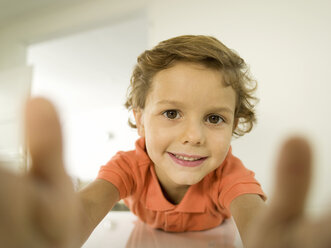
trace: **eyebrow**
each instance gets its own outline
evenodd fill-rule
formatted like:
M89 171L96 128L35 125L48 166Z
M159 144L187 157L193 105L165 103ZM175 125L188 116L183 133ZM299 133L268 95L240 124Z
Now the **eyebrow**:
M212 107L210 112L227 112L231 114L234 114L234 112L231 108L224 106L220 107ZM177 106L181 106L184 104L178 101L170 100L161 100L156 103L158 105L164 105L168 104Z

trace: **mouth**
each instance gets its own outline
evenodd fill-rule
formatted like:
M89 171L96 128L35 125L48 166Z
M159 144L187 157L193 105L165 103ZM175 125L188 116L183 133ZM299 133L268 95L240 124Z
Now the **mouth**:
M208 157L205 157L196 155L178 154L168 152L168 154L173 161L177 164L181 166L190 167L196 167L201 165Z

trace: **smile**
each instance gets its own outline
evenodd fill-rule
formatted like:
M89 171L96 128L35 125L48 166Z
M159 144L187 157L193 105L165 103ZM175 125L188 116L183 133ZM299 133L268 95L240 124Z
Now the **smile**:
M176 154L168 152L169 155L172 160L177 164L181 166L190 167L196 167L202 164L207 158L207 157L192 155Z

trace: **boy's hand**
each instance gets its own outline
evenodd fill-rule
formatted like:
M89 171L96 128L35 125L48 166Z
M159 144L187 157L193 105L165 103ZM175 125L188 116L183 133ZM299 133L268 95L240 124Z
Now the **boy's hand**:
M316 220L310 220L304 216L304 212L305 202L309 187L312 168L312 158L310 146L303 138L291 138L282 147L276 170L276 180L275 191L269 207L261 214L259 219L254 224L251 229L249 241L246 247L253 248L326 248L331 247L331 237L330 233L331 223L331 215L330 213Z
M78 247L77 240L80 231L79 228L78 215L81 210L70 179L66 173L63 165L62 150L62 142L60 124L54 107L46 100L39 98L28 101L26 109L26 129L27 141L32 160L32 166L27 175L19 176L10 173L0 168L0 245L7 248L16 247L32 247L36 248L55 247Z

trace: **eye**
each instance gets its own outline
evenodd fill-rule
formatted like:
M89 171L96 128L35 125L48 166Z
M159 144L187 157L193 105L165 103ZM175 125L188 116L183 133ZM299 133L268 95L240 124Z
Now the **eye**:
M219 124L223 122L224 122L224 120L221 116L213 114L208 116L207 117L207 122L213 124Z
M178 119L180 116L178 111L176 110L167 110L163 112L163 116L164 116L169 119Z

